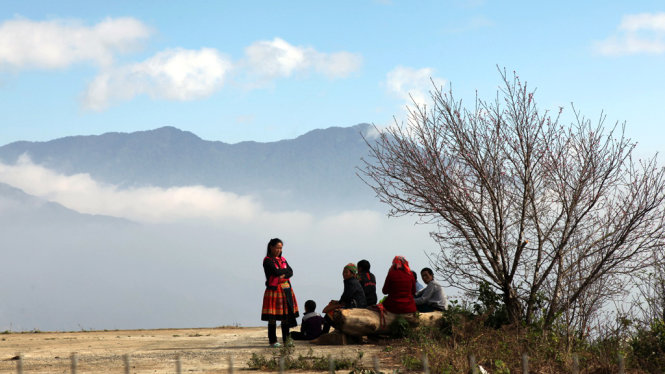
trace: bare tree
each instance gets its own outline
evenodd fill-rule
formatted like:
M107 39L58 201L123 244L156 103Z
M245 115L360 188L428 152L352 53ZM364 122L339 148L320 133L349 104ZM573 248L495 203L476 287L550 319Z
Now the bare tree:
M656 321L665 321L665 254L661 248L660 250L654 251L653 256L654 262L652 267L647 270L644 274L639 274L642 281L639 285L637 298L634 302L639 308L641 313L640 320L647 326Z
M632 157L634 145L624 134L624 124L604 129L605 115L594 125L573 108L575 120L567 127L559 124L562 107L555 117L537 110L533 95L514 73L511 79L504 70L499 72L504 82L494 101L476 99L474 108L468 109L449 92L435 87L431 94L433 108L415 104L409 110L408 122L382 130L378 141L369 142L370 154L360 172L361 177L391 209L389 214L395 216L414 214L437 228L430 234L441 246L434 263L446 282L467 291L484 281L489 282L502 296L511 320L532 322L536 316L542 317L547 327L564 311L568 310L593 288L622 274L627 274L649 265L652 251L662 247L664 236L665 173L654 158L636 162Z

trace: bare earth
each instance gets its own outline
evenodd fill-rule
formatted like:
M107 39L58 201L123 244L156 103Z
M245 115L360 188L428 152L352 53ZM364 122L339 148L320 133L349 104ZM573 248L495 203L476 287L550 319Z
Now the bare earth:
M228 373L231 359L236 372L248 370L248 361L253 353L270 357L274 350L268 347L266 327L235 328L222 327L216 328L100 331L19 333L0 333L0 373L17 373L17 354L23 355L23 373L71 373L71 355L75 352L78 359L77 373L125 373L124 355L129 354L131 373L176 373L176 357L180 356L182 373ZM338 346L323 346L313 345L308 342L296 342L294 357L308 354L311 349L314 356L356 358L359 352L363 353L362 363L371 369L374 356L378 356L382 371L394 367L390 353L386 353L385 347L369 344Z

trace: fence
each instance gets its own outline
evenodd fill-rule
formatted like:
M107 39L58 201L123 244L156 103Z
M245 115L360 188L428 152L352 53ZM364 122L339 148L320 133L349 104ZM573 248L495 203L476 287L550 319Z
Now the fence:
M471 374L483 374L484 370L477 364L475 356L472 354L468 356L469 367ZM78 355L74 352L71 356L71 374L76 374L78 367ZM618 366L616 371L620 374L625 374L625 367L623 355L619 354L617 358ZM131 364L131 356L126 353L123 357L125 374L130 374ZM23 374L23 356L19 353L16 357L16 368L17 374ZM522 356L522 374L528 374L529 370L528 356L525 352ZM579 360L577 355L573 354L572 370L571 371L572 374L579 374ZM180 355L176 355L175 360L175 373L182 374L182 364ZM422 359L423 374L430 374L428 357L425 354ZM374 355L373 360L373 369L375 373L381 373L378 357ZM234 359L229 355L228 364L228 374L234 374ZM329 356L329 373L335 373L335 365L333 357ZM284 357L279 359L279 374L285 373Z

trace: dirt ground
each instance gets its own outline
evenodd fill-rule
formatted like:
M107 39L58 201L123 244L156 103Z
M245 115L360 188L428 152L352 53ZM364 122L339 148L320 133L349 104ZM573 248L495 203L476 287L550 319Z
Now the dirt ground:
M222 327L216 328L99 331L7 333L0 334L0 373L16 373L19 364L16 357L21 354L23 373L71 373L72 354L77 353L77 373L125 373L125 355L129 356L131 373L177 373L177 356L179 356L182 373L229 373L229 364L232 360L235 372L248 372L248 361L253 352L268 357L275 351L267 345L267 327L245 327L235 328ZM373 357L378 357L382 370L388 371L393 366L393 359L383 346L368 344L337 346L321 346L303 342L296 342L294 355L308 355L310 348L314 356L357 358L359 351L363 353L362 363L369 368L373 367Z

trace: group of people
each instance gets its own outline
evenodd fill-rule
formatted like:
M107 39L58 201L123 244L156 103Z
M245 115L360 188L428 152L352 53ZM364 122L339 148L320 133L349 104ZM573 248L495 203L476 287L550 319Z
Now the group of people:
M268 322L268 334L269 342L272 347L280 347L276 333L276 322L281 321L282 342L287 343L289 338L296 340L312 340L328 332L333 323L332 316L335 310L342 308L382 308L392 313L398 314L440 311L447 309L447 300L442 287L434 278L433 270L427 267L420 270L421 277L425 284L425 288L418 283L416 273L410 269L408 261L402 256L395 256L381 291L386 296L378 300L376 290L376 278L370 271L370 263L366 260L360 260L358 264L350 263L344 266L342 273L344 288L339 300L333 300L323 309L324 317L315 312L316 302L307 299L300 332L290 332L290 328L296 326L299 313L297 301L289 280L293 275L293 271L286 260L282 255L283 243L279 238L269 240L263 264L266 280L261 319Z

